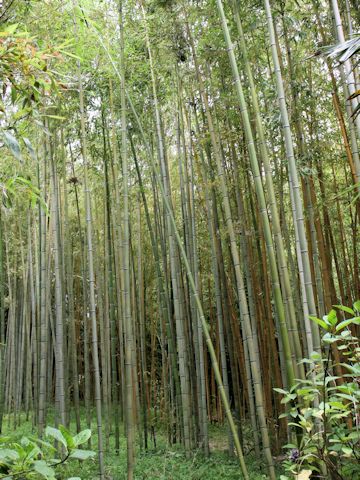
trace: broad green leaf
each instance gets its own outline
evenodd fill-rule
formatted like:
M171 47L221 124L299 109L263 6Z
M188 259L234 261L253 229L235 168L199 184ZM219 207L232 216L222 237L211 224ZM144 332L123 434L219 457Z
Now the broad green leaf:
M331 450L337 452L342 450L342 444L338 443L331 445ZM333 440L336 441L338 440Z
M354 385L349 383L348 384L336 386L336 390L346 393L350 393L353 389L350 387ZM349 365L347 365L343 363L339 364L341 365L348 368L354 368ZM356 371L355 369L354 371ZM359 371L358 369L357 371Z
M42 456L42 453L39 447L38 446L34 446L30 451L28 454L27 458L29 459L38 458Z
M48 426L45 431L45 435L48 436L49 436L60 442L64 447L67 447L67 443L66 440L60 430L57 429L52 427Z
M80 445L83 444L88 441L88 440L91 436L91 431L90 429L86 429L76 434L73 439L75 447Z
M341 363L339 364L345 367L345 368L353 374L353 376L360 376L360 364L350 365L351 364ZM348 391L349 385L350 384L348 384L345 389L345 391ZM339 389L340 391L340 388Z
M333 407L340 409L344 409L344 407L345 407L343 403L335 401L331 401L327 402Z
M29 438L25 437L22 437L20 441L21 444L25 446L29 445L30 441Z
M336 332L338 332L342 330L351 324L359 325L360 323L360 317L356 317L346 320L345 320L338 324L336 328Z
M9 436L4 436L0 437L0 443L6 443L10 441L11 439L11 437Z
M70 433L63 425L59 425L59 429L66 440L67 446L69 450L75 448L76 446L74 439Z
M336 311L332 309L329 313L329 314L324 317L323 317L326 322L327 323L332 326L336 325L337 322L337 318Z
M71 452L70 457L71 458L82 460L86 460L95 456L97 454L93 451L76 449Z
M346 306L340 305L335 305L333 306L339 309L352 315L355 315L355 312L350 308Z
M351 448L344 446L343 445L342 450L346 455L351 456L353 454L353 450Z
M351 337L351 332L348 330L343 330L340 335L344 338L347 337L348 337L349 340Z
M48 449L53 452L56 451L55 447L50 443L38 438L32 438L33 441Z
M356 398L352 396L347 394L339 393L338 396L342 398L346 399L352 402L356 402Z
M323 342L331 344L332 343L336 342L338 339L338 338L329 333L329 332L325 334L322 339Z
M355 441L360 440L360 432L356 431L352 432L348 435L348 437L350 440L354 440Z
M358 300L354 302L354 309L358 312L360 312L360 300Z
M288 443L290 444L283 445L282 448L285 449L294 449L299 448L294 444Z
M333 381L334 382L341 377L337 376L327 376L325 379L325 384L327 385L328 383Z
M299 383L295 383L291 386L290 391L292 394L293 392L297 393L299 387L301 383L301 382Z
M331 419L332 421L340 419L344 419L344 418L348 417L350 412L346 412L342 413L334 414L331 415Z
M34 469L47 480L51 480L55 479L55 473L54 469L47 464L45 460L34 461Z
M7 460L5 459L15 460L19 459L19 455L17 451L12 449L0 449L0 460Z
M313 362L314 361L306 358L303 359L299 362L297 363L302 364L312 364Z
M310 356L312 361L320 360L321 358L321 354L319 352L313 351Z
M318 389L312 388L301 388L303 389L298 389L297 392L298 396L307 396L312 393L317 393L318 391Z
M283 398L282 398L281 402L282 404L286 404L291 401L295 399L296 398L296 394L285 394L287 395Z
M281 394L286 395L290 392L288 392L280 388L273 388L273 390Z
M315 410L315 408L312 412L312 416L315 418L323 419L322 418L324 414L324 411L322 410Z
M9 149L16 159L22 162L23 160L19 143L17 140L11 133L7 131L3 131L3 134L5 143Z
M309 318L320 326L325 330L328 330L328 326L326 322L325 321L318 318L314 316L309 316Z

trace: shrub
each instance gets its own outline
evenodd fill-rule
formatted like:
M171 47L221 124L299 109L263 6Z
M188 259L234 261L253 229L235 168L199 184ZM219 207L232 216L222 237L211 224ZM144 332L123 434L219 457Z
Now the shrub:
M356 301L353 309L337 305L338 312L333 310L322 319L311 317L322 329L322 353L313 352L308 359L301 360L310 366L306 380L298 380L289 391L274 389L283 395L282 403L289 405L286 415L290 419L289 426L295 427L296 432L300 432L297 442L283 446L290 451L288 457L284 463L287 473L297 480L306 480L310 478L323 478L337 480L356 478L360 473L359 461L360 431L360 414L359 410L360 392L359 382L360 378L360 351L358 337L353 334L360 324L360 301ZM331 350L334 346L338 350L340 358L341 375L335 375L335 365L331 357ZM282 475L281 479L285 480L290 477ZM345 313L352 317L345 320Z
M72 437L69 431L62 426L58 428L47 427L45 431L45 437L54 440L58 444L59 448L55 448L50 442L36 437L22 437L19 442L14 441L9 437L5 437L1 438L0 455L0 479L5 480L26 479L26 480L43 478L49 480L56 480L56 468L72 459L85 460L94 456L95 452L89 450L79 449L78 447L86 442L91 437L91 430L85 430ZM73 477L67 480L80 480L80 477Z

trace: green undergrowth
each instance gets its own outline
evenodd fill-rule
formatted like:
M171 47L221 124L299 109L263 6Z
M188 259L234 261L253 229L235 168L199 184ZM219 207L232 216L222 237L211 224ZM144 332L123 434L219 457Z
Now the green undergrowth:
M138 444L135 474L135 480L150 480L154 479L165 480L210 480L229 479L233 480L242 478L239 465L236 458L230 458L226 450L227 440L226 428L220 426L210 426L209 435L211 454L209 458L205 458L200 450L194 450L190 458L186 458L181 445L168 446L165 434L159 429L156 433L156 449L152 440L149 435L148 451L144 451ZM120 451L117 455L114 450L114 437L110 435L109 448L105 451L106 480L121 480L126 479L126 439L121 425ZM71 477L79 477L83 480L98 480L96 459L89 459L84 462L74 461L56 470L59 479L67 479ZM251 480L267 479L265 463L260 459L256 458L250 448L245 445L244 452ZM31 422L23 420L14 432L8 425L6 417L4 421L3 435L11 436L15 440L20 440L22 436L30 436L37 433L32 430ZM96 450L97 445L96 426L94 421L92 428L92 440L91 449ZM75 426L72 422L70 432L75 433ZM87 428L84 423L81 428Z

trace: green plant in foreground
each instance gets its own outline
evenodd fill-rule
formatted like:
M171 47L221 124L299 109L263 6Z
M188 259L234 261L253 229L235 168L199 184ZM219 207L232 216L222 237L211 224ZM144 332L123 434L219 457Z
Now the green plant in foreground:
M55 440L60 448L55 448L50 442L34 437L22 437L19 442L14 441L9 437L4 437L0 438L0 480L9 480L36 479L43 478L49 480L53 480L57 479L55 469L72 459L82 460L86 460L94 456L95 452L89 450L79 449L78 447L88 441L91 435L91 431L87 429L82 431L74 436L63 426L59 426L59 429L51 427L47 427L45 431L45 436L49 439ZM73 477L67 480L80 480L80 477Z
M298 445L290 444L283 446L291 451L284 465L287 473L297 480L306 480L310 478L324 478L334 480L343 480L353 478L360 474L359 458L360 434L360 414L359 410L360 394L360 350L358 337L353 334L360 324L360 301L356 301L353 309L339 305L335 306L339 311L331 310L329 314L320 319L315 317L309 317L322 328L323 333L321 341L322 345L322 353L313 352L308 359L301 360L309 366L308 379L299 381L288 391L280 389L274 389L283 395L282 403L290 405L286 415L290 418L289 426L293 426L302 435ZM332 361L331 350L337 348L341 362L337 365ZM340 367L343 374L339 374L335 375L335 367ZM282 475L280 480L286 480L290 477ZM344 319L345 313L352 317Z

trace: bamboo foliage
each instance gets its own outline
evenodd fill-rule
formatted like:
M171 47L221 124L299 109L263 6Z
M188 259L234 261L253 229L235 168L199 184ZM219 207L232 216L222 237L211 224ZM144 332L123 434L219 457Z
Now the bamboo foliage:
M108 477L107 456L114 452L115 463L126 447L127 479L137 478L143 458L165 440L169 449L179 442L188 462L199 449L207 457L218 447L214 432L226 421L227 449L245 479L253 476L247 454L248 448L264 460L269 478L276 479L274 462L283 444L299 440L299 435L279 415L288 410L273 388L286 389L307 378L310 366L301 359L321 350L319 328L308 316L322 316L336 304L352 305L359 295L358 115L358 65L352 56L338 68L331 58L310 54L319 38L323 44L337 42L340 49L359 25L351 3L333 0L294 7L294 2L242 2L162 0L97 0L67 2L32 2L11 7L14 24L25 24L30 36L11 33L10 19L3 22L1 49L3 69L1 118L4 142L0 170L0 432L30 422L42 438L47 425L63 425L78 430L94 427L92 447L98 450L98 473L101 480ZM341 352L333 346L327 351L337 377L342 375ZM29 48L7 64L7 55L28 40ZM17 73L8 78L7 65Z

